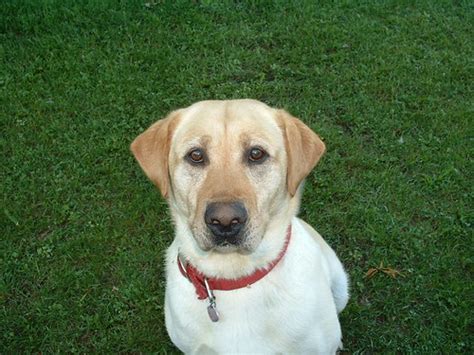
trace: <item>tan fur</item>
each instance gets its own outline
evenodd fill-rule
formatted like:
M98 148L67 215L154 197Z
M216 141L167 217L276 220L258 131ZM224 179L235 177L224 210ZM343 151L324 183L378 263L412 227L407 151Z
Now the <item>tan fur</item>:
M207 174L206 178L198 194L198 201L202 201L207 203L216 202L222 202L243 201L251 213L255 213L256 201L256 197L248 178L245 174L243 167L239 165L238 167L211 168ZM205 207L205 203L201 203L199 207L202 213L197 213L198 216L205 212L201 210Z
M278 114L278 119L281 126L285 133L285 145L288 156L288 173L287 178L288 190L293 197L301 182L315 166L325 151L325 145L319 137L303 123L298 119L292 116L285 111L279 109Z
M173 111L168 117L155 123L133 141L131 145L131 149L135 157L148 178L158 187L165 198L168 196L169 185L168 166L168 158L172 135L179 120L179 114Z

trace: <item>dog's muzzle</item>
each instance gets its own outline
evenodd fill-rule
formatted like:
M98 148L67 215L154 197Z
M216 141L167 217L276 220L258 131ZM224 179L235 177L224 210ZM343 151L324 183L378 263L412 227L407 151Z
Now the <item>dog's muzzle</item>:
M204 217L206 224L213 236L217 245L238 245L241 241L240 235L241 236L248 218L247 210L242 202L214 202L207 205Z

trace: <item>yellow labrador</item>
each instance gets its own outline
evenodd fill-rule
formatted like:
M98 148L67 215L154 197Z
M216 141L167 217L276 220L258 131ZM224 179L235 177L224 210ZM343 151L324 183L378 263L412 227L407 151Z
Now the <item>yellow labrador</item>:
M338 316L348 301L348 281L342 265L334 252L315 230L297 217L303 181L324 153L325 145L318 136L299 120L284 111L271 108L256 100L231 100L227 101L203 101L173 112L166 118L157 122L136 138L130 148L145 173L167 199L175 224L176 236L167 253L167 282L165 302L165 314L167 330L174 344L184 353L261 353L334 354L341 345L341 332Z

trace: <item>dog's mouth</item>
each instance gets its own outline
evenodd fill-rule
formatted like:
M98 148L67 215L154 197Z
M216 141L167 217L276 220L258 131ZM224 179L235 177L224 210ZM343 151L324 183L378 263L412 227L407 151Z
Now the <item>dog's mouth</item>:
M213 236L213 245L210 251L222 254L228 254L235 253L247 255L254 251L250 247L245 241L245 238L235 238L228 240L223 240L220 238L216 238Z
M220 254L228 254L237 253L243 255L251 254L255 248L252 242L253 239L251 234L247 228L237 235L224 237L222 236L217 236L209 230L203 231L202 229L194 230L193 235L196 242L200 249L206 252L212 252Z

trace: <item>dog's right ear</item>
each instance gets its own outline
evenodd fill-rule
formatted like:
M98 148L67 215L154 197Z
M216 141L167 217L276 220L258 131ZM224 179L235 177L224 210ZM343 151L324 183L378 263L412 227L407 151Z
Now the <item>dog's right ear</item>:
M171 141L173 133L179 120L179 113L176 111L171 113L164 119L158 121L151 126L134 140L130 146L131 150L139 164L147 176L159 189L164 198L168 197L170 185L169 171L168 164Z

